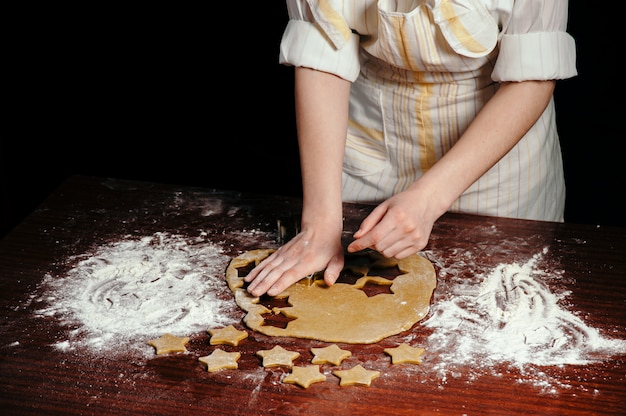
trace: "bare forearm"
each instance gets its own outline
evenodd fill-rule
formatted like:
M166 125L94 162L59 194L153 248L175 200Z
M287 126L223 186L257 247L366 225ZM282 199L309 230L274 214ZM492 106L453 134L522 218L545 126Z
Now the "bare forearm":
M461 194L514 147L539 118L551 99L554 88L554 81L527 81L527 82L503 84L492 98L479 113L453 148L413 185L410 189L420 189L420 193L426 192L436 203L437 209L441 211L439 215L446 211Z
M264 292L273 297L305 276L323 269L326 284L331 285L336 281L344 265L344 255L341 243L343 224L341 189L344 148L346 140L350 83L333 75L305 68L297 67L295 76L296 117L303 184L303 202L301 230L296 236L273 253L247 275L248 291L255 296L261 296Z
M347 130L348 110L349 82L333 75L305 68L296 68L295 88L296 114L303 184L303 223L319 220L323 215L328 219L341 220L341 175Z

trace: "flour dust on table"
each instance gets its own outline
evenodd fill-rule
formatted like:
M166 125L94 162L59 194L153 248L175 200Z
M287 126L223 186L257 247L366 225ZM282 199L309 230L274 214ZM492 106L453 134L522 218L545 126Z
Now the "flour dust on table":
M623 355L626 350L626 340L607 338L596 329L587 325L578 315L564 307L570 292L553 293L549 287L561 278L562 271L539 268L538 264L546 252L545 248L541 253L536 254L525 263L503 263L473 279L458 279L458 268L463 262L463 256L471 263L472 254L467 252L459 255L457 263L450 269L438 262L434 253L428 255L440 268L440 281L445 281L446 289L438 291L433 304L431 316L424 322L424 326L434 330L428 339L426 348L430 356L437 357L437 362L433 364L443 382L449 377L460 376L459 368L471 367L470 379L492 372L502 363L516 369L522 374L518 382L530 382L544 387L549 391L555 382L544 370L547 366L584 365L599 363L616 355Z
M47 275L31 300L37 307L36 314L43 319L57 319L64 329L52 335L50 343L60 350L68 351L86 348L96 353L109 355L134 351L151 357L155 350L144 341L169 333L176 336L187 336L240 322L243 316L223 275L231 259L220 244L208 240L206 235L193 238L163 232L141 238L125 238L68 260L73 266L65 276ZM470 382L479 377L509 370L519 373L519 383L531 383L550 392L556 387L570 387L547 371L566 365L592 365L625 353L626 340L612 339L586 324L577 312L565 309L568 290L553 291L562 281L563 271L551 266L540 265L546 249L522 263L502 263L489 270L480 269L474 261L472 251L455 253L451 256L434 251L424 253L436 267L438 286L434 292L429 315L421 324L429 333L423 346L426 351L419 371L436 372L442 389L450 378L465 378ZM409 342L420 335L410 332L402 342ZM569 280L564 288L576 287ZM467 269L473 271L468 279Z
M116 349L128 353L131 348L143 348L147 354L154 350L144 344L146 339L168 333L183 336L236 322L241 319L223 276L225 267L230 259L220 245L199 237L195 239L166 233L158 233L142 238L127 238L102 246L95 251L75 258L75 266L64 276L47 275L42 283L43 295L34 301L46 304L35 312L42 317L54 317L69 328L67 336L54 342L59 350L86 347L92 350L105 350L109 355Z

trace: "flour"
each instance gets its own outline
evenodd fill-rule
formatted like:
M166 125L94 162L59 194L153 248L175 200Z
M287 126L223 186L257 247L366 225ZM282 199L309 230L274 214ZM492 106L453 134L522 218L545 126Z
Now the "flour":
M101 247L94 251L68 260L74 267L64 276L47 275L38 291L43 294L34 301L45 304L35 312L43 319L56 318L65 328L56 336L53 344L59 351L70 351L83 347L100 354L128 353L134 351L151 356L155 351L145 341L168 332L181 337L242 321L243 314L236 304L223 276L231 257L225 255L221 245L207 240L206 235L193 238L162 233L141 238L126 238ZM551 377L545 368L567 365L583 365L602 361L626 351L626 340L608 339L563 306L570 292L553 293L548 285L562 279L562 271L537 268L545 250L523 264L500 264L490 270L480 271L471 252L452 252L452 264L445 265L431 252L426 256L439 267L438 286L435 292L430 316L422 325L431 332L423 346L428 353L420 369L434 372L443 387L449 377L465 377L470 381L485 374L496 374L504 368L515 369L520 375L519 382L529 382L548 390L555 386L570 387ZM237 238L264 239L254 230L246 230Z
M196 240L163 233L138 239L125 239L99 248L95 253L82 256L73 268L63 277L46 276L43 283L44 295L39 299L48 305L36 312L40 317L53 316L71 328L66 338L55 342L58 349L65 351L78 347L87 347L93 350L106 350L108 354L117 351L129 351L130 347L151 351L144 343L151 337L159 336L166 332L181 336L236 322L241 318L235 315L237 309L224 279L224 271L229 260L220 246L200 238Z
M435 369L443 380L450 375L458 374L459 367L468 366L472 369L472 377L479 376L482 371L491 371L496 365L504 363L516 368L528 377L524 380L549 386L553 381L541 370L541 366L583 365L601 361L613 355L622 354L626 351L626 340L604 338L597 330L586 325L578 316L562 307L561 303L570 293L564 292L558 295L551 292L546 282L559 277L558 272L543 272L535 267L542 254L537 254L525 264L500 264L483 277L482 282L465 282L447 288L447 300L436 301L433 305L431 316L423 325L435 331L429 336L426 348L430 355L438 357Z

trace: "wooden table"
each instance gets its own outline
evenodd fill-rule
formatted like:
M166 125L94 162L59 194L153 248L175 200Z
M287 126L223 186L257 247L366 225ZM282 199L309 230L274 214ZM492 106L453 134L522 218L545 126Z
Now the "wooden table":
M24 414L198 414L297 415L303 414L396 415L433 414L474 415L497 414L624 414L626 407L626 352L609 355L592 364L518 368L503 362L481 371L479 362L460 365L444 376L435 346L429 344L429 331L420 322L410 330L369 345L338 344L353 354L341 364L348 368L358 362L382 372L369 386L340 386L332 365L320 366L328 380L305 387L280 382L289 369L262 367L254 352L279 344L301 353L295 365L306 365L311 347L329 345L318 341L295 338L276 339L251 331L240 323L236 325L250 334L235 350L241 353L238 369L209 372L197 360L217 347L208 344L206 334L192 334L187 353L122 357L59 350L51 345L66 335L68 328L54 319L43 319L35 313L39 284L45 275L63 276L72 264L65 260L117 239L167 232L196 237L201 230L218 241L231 258L248 249L278 246L276 227L278 218L288 225L299 215L299 199L80 176L71 178L0 243L0 304L3 312L0 328L0 407L5 415ZM549 285L552 290L567 294L562 306L605 335L626 340L626 229L618 228L447 214L435 226L426 253L439 275L432 306L450 299L454 292L452 285L486 275L499 264L522 263L542 252L538 267L548 276L559 274ZM408 340L427 349L421 365L392 365L383 350ZM352 232L371 207L345 204L346 233ZM257 239L240 238L243 229L258 229ZM202 210L205 206L221 207L209 215Z

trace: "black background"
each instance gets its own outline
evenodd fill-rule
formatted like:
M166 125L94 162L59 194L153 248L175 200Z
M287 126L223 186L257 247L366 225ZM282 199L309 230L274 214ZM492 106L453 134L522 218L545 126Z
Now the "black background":
M36 207L70 175L79 174L162 182L166 183L298 196L301 189L293 107L293 71L277 63L279 41L288 17L283 0L250 3L238 8L219 6L188 8L177 6L136 10L122 9L40 11L21 22L4 65L11 75L5 78L6 101L5 126L0 142L0 237L8 232ZM566 222L626 226L623 204L625 119L623 85L616 61L621 51L614 49L619 29L610 23L610 19L581 1L570 1L569 31L577 42L578 77L558 82L556 91L557 121L565 163L567 187Z

